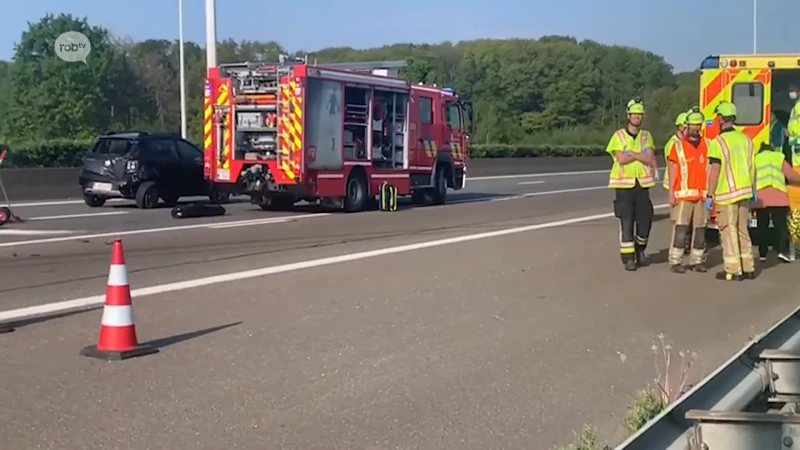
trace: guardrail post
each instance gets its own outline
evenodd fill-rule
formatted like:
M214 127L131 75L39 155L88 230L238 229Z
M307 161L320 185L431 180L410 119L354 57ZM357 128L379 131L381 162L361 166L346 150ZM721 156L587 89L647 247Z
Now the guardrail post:
M764 350L759 355L760 359L765 363L769 377L769 387L771 395L768 402L775 403L800 403L800 354L778 350Z
M689 445L689 450L788 450L800 449L800 416L793 414L760 413L694 410L689 410L685 417L696 422L694 426Z

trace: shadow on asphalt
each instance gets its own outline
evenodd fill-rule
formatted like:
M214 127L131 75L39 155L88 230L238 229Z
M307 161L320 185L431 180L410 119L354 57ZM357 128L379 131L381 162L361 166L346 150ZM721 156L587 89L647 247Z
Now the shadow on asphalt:
M102 306L99 306L90 308L57 313L37 316L30 318L15 320L7 322L3 322L2 325L14 328L22 328L26 326L47 322L80 314L96 311L103 308Z
M142 343L144 345L148 345L160 349L186 341L204 336L228 328L238 326L244 322L241 321L231 323L180 334L157 339Z

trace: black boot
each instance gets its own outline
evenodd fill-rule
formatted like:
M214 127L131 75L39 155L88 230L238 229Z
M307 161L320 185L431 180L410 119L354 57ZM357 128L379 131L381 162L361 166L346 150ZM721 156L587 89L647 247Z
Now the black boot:
M673 273L679 274L683 274L686 272L686 268L682 265L680 264L676 264L678 265L672 265L669 270Z
M756 279L756 275L754 271L752 272L744 272L742 276L743 279L748 280L754 280Z
M640 267L645 267L649 265L649 260L645 254L644 247L640 246L637 244L635 248L635 260L636 264Z
M627 260L623 263L626 271L636 271L638 268L636 261L632 259L628 260Z
M708 270L705 265L701 264L694 264L696 265L691 265L690 264L689 269L695 272L701 273L705 273Z
M715 277L717 280L728 281L741 281L744 279L742 275L736 274L730 274L726 272L722 271L723 272L718 272Z

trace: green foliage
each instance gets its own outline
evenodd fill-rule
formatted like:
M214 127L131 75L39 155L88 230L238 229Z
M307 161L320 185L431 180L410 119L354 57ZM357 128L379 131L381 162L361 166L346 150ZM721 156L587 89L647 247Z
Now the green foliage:
M543 154L576 155L568 147L581 151L605 145L613 130L625 124L624 106L631 97L644 97L647 108L645 125L661 143L672 133L674 115L697 103L699 78L696 72L676 75L662 57L646 51L559 36L548 36L537 39L482 39L455 43L423 44L402 43L362 50L343 47L321 49L308 56L312 63L383 60L407 60L404 76L411 81L451 86L474 103L475 128L471 138L476 152L485 151L484 155L509 154L539 155ZM14 144L57 139L85 139L109 130L135 129L179 132L180 122L178 45L175 41L154 39L138 42L115 38L109 30L88 24L87 20L63 15L48 15L29 26L16 45L13 62L0 62L0 142ZM196 142L201 142L203 85L205 73L205 51L199 44L186 43L185 50L189 136ZM217 55L219 63L242 61L275 61L280 54L292 54L276 42L265 42L224 40L218 44ZM55 56L53 46L58 34L70 30L86 33L93 47L87 64L63 62ZM485 150L502 144L503 150Z
M30 143L19 143L11 145L0 144L0 148L8 149L8 157L3 163L3 167L74 167L79 166L83 155L90 149L94 141L90 140L56 139L46 141Z
M606 444L601 442L597 436L597 432L595 428L587 425L582 429L581 433L576 436L576 443L563 447L559 447L554 450L609 450L612 448Z
M652 389L645 389L638 392L633 405L624 420L625 425L629 433L633 434L645 425L649 421L658 415L667 407L667 403L663 397L657 392Z

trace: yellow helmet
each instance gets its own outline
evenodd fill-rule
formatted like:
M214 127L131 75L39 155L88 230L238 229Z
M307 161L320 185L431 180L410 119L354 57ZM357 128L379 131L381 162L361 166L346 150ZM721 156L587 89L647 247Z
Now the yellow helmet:
M715 114L725 117L735 117L737 114L736 106L732 102L722 101L715 109Z
M644 114L645 110L643 101L638 97L631 100L627 103L627 109L626 107L627 114Z
M704 115L700 112L693 112L687 115L686 124L689 125L702 125L705 121Z
M677 126L681 126L686 124L687 117L687 113L683 112L676 117L675 124Z

